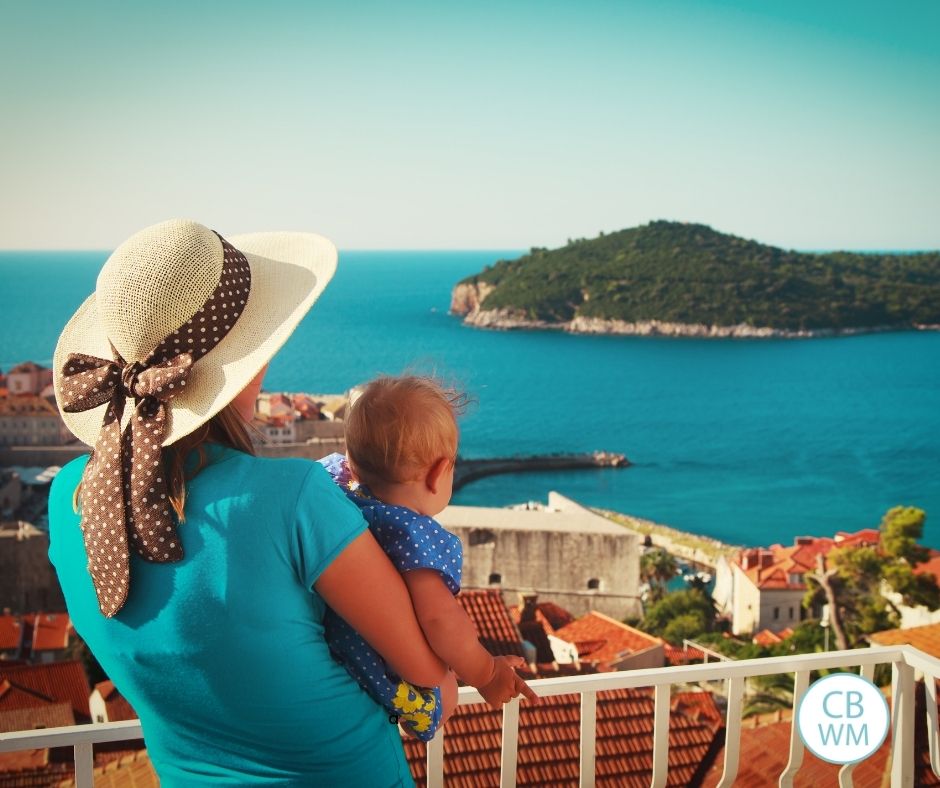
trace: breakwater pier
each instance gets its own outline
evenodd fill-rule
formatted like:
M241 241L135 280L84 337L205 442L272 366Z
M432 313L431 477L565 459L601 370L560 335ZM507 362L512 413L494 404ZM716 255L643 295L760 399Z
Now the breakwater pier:
M632 465L624 454L602 451L597 451L592 453L535 455L501 458L471 459L457 458L453 486L455 491L471 482L488 476L511 473L552 470L571 470L605 468L625 468Z

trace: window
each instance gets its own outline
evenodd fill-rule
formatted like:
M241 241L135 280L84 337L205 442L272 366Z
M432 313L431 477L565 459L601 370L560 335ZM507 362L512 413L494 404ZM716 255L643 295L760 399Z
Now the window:
M794 618L794 608L791 606L789 609L789 619L792 621Z
M491 573L488 580L489 584L501 584L501 573Z
M587 588L590 590L599 590L600 586L600 580L597 578L590 578L587 583Z
M479 545L495 544L495 536L493 532L485 529L472 529L469 535L469 543L471 547Z
M773 616L774 620L778 620L779 619L780 609L779 607L775 607L773 611Z

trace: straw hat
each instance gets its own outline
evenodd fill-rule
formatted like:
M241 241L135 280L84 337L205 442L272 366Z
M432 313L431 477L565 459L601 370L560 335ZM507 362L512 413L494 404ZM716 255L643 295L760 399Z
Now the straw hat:
M99 273L95 293L86 300L64 328L56 347L53 372L57 398L62 402L64 369L70 353L110 359L116 350L127 363L143 362L165 339L192 320L219 286L225 254L220 236L194 221L170 220L139 231L115 250ZM193 364L185 387L169 402L169 422L162 445L170 445L202 425L236 397L278 351L325 288L335 270L338 252L329 240L310 233L270 232L232 236L226 240L246 257L250 271L250 289L241 313L219 343ZM67 427L86 444L95 446L108 403L80 412L61 412ZM125 424L133 409L127 407L124 416Z

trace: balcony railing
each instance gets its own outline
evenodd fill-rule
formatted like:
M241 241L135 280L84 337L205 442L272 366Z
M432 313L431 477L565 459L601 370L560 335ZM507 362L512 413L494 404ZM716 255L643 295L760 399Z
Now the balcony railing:
M937 681L940 677L940 661L908 646L899 646L663 668L634 670L558 679L535 680L529 684L540 697L577 693L580 697L580 787L594 785L594 769L597 692L627 688L654 688L654 724L652 788L667 785L671 686L703 682L725 681L727 702L723 775L717 786L727 788L732 785L738 772L745 683L748 678L794 672L793 713L809 685L811 671L856 668L870 680L879 664L891 665L891 788L914 788L914 745L915 723L927 726L931 770L940 778L940 742L938 736ZM70 746L74 748L77 788L93 788L93 744L142 738L138 721L86 725L0 734L0 751ZM500 788L513 788L516 784L519 702L515 699L503 708ZM444 786L444 730L427 747L428 788ZM788 764L776 779L780 788L790 788L803 760L804 747L792 725ZM915 673L924 675L926 690L926 716L915 721ZM483 702L479 694L471 688L461 688L459 699L460 705ZM839 774L840 786L852 786L853 763L842 767Z

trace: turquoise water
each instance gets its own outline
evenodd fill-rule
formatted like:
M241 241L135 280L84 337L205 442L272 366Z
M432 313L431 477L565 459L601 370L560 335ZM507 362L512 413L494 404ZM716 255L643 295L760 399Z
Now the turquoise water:
M458 380L477 401L462 423L462 453L469 457L603 449L625 453L636 465L626 470L522 474L480 480L456 496L457 503L495 505L543 498L553 488L588 504L609 507L740 544L786 543L799 534L824 534L876 525L885 509L899 503L921 506L928 511L926 543L940 546L940 333L902 333L803 341L691 340L572 336L550 332L490 332L466 328L447 313L452 283L509 252L346 252L332 285L270 367L268 388L338 392L379 372L397 372L407 367L434 371ZM60 327L90 291L105 253L0 253L0 314L5 322L0 342L0 369L25 359L49 362Z

